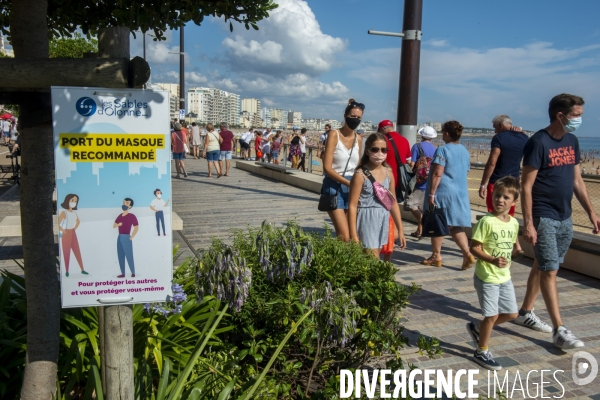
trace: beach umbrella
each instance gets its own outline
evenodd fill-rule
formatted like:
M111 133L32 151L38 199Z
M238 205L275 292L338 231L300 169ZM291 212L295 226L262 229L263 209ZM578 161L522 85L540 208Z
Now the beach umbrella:
M2 113L4 114L0 115L0 119L5 120L9 119L13 119L14 117L10 114L6 113Z

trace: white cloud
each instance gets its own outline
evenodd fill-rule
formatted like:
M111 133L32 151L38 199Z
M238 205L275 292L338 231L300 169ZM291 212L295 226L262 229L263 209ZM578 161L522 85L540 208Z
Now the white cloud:
M515 116L514 122L534 130L547 123L547 103L553 95L564 92L582 95L590 105L588 110L592 112L592 101L600 103L600 87L591 83L600 79L600 45L561 49L549 42L535 42L512 48L475 49L446 46L426 46L421 50L420 87L420 117L443 121L449 114L469 125L487 126L494 115L504 113ZM364 55L371 62L361 65L351 65L350 76L363 80L379 90L392 86L397 89L399 72L399 50L395 48L370 50Z
M251 78L243 78L239 81L241 86L245 91L265 95L271 95L275 94L281 97L296 97L298 102L302 102L310 99L319 98L336 99L348 96L348 88L340 82L324 83L310 77L304 74L293 74L283 78L264 77L262 76Z
M447 40L443 39L432 39L423 43L425 43L427 45L434 47L443 47L447 45Z
M324 34L314 14L305 0L281 0L277 2L279 7L270 13L270 17L260 22L260 31L245 31L233 38L227 38L222 42L225 49L225 55L229 61L232 69L236 71L248 71L280 76L299 73L316 76L331 69L336 55L343 51L347 44L343 39Z

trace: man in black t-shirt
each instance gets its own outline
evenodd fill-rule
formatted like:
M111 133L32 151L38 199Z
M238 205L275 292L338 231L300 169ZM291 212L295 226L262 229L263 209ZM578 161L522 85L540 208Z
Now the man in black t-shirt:
M594 212L581 174L579 145L577 137L572 134L580 125L584 102L581 97L567 94L561 94L554 97L549 104L550 125L534 134L528 141L524 150L522 181L522 207L524 222L523 238L534 246L535 260L529 276L525 298L516 323L538 330L547 331L539 319L533 312L534 301L541 290L553 327L553 342L556 347L564 349L583 347L584 343L564 327L560 313L556 278L558 270L570 245L573 233L571 214L571 200L574 194L588 215L595 235L600 231L600 223Z
M494 208L492 199L492 195L494 191L494 185L496 181L506 176L510 176L520 179L520 171L521 161L523 157L523 150L528 139L527 135L523 133L519 127L514 127L510 118L508 115L497 115L492 121L493 126L496 133L492 139L491 144L491 152L485 167L480 186L479 192L479 196L486 201L488 212L493 212ZM519 255L523 253L519 241L517 239L516 248ZM515 210L514 204L509 211L510 216L514 216Z

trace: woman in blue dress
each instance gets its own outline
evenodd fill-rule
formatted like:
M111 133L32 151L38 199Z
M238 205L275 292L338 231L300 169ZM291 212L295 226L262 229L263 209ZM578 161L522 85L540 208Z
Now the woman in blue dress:
M457 121L448 121L442 127L444 146L440 146L436 151L433 158L425 195L424 210L433 205L443 209L449 226L452 237L463 253L463 259L462 270L468 269L474 265L475 259L470 252L468 239L466 235L465 228L471 227L471 215L467 176L470 169L470 155L467 149L459 142L464 127ZM438 268L442 266L441 250L443 237L431 237L432 256L420 262L425 265L434 265Z

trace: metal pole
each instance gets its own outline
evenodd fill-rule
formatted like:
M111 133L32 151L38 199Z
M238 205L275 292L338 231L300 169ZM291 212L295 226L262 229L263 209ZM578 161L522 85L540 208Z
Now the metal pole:
M403 22L403 31L404 35L402 43L401 58L400 78L397 115L397 131L409 141L411 147L416 143L418 106L419 77L420 61L421 34L422 20L422 10L423 0L405 0Z
M180 94L180 110L185 108L185 86L184 63L184 29L183 25L180 29Z
M147 33L143 32L143 59L146 60L146 34Z

